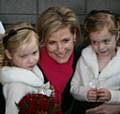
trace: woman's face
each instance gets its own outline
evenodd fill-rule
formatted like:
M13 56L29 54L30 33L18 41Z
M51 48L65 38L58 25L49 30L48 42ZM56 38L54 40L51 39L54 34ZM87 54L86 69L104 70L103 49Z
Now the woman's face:
M117 39L118 41L118 36L117 35L113 35L108 31L107 27L105 28L103 28L103 30L99 32L94 32L90 33L90 37L89 35L91 42L91 44L93 48L99 57L100 56L113 56L111 55L115 54Z
M66 28L59 29L58 31L54 32L51 34L50 34L46 43L46 47L48 52L48 55L57 62L61 64L64 63L66 63L69 59L73 51L74 47L74 45L75 35L74 35L70 32L69 27L64 27Z

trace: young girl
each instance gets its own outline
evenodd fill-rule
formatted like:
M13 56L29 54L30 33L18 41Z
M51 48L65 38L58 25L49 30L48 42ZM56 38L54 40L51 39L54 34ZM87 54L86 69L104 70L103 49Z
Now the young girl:
M99 10L101 11L93 11L89 14L85 20L84 26L85 30L85 33L87 40L86 40L89 45L84 49L83 50L81 56L78 61L75 72L73 78L71 82L71 92L74 97L75 98L80 101L79 104L75 110L73 107L74 113L86 114L85 113L85 112L88 108L92 107L105 103L115 104L120 103L120 68L119 70L120 62L120 56L119 35L119 21L117 17L113 14L107 11L103 11Z
M37 64L39 57L39 38L35 31L31 25L26 23L19 23L12 27L11 29L6 35L3 39L3 43L5 51L5 60L3 66L1 70L0 78L1 82L3 85L3 89L4 95L6 102L6 107L5 114L18 114L18 110L15 104L16 103L18 103L21 99L22 97L28 93L37 93L39 92L42 85L43 85L44 81L43 75L39 68L38 69Z

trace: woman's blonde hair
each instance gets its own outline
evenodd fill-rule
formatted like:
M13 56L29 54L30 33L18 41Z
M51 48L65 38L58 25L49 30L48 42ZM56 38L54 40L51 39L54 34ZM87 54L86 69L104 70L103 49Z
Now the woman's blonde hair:
M70 9L66 7L60 6L54 6L56 7L51 7L46 10L42 13L38 19L37 26L37 31L40 38L40 42L44 42L48 40L47 39L50 33L57 31L62 28L67 27L71 28L70 29L70 31L72 34L76 34L76 40L78 40L77 43L80 39L80 24L78 19L74 12Z

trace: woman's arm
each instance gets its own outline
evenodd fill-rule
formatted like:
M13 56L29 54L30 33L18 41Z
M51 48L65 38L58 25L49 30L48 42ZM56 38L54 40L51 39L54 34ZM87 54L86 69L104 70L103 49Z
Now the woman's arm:
M101 105L91 109L88 109L86 112L86 114L119 114L120 112L120 104L104 104L102 105Z

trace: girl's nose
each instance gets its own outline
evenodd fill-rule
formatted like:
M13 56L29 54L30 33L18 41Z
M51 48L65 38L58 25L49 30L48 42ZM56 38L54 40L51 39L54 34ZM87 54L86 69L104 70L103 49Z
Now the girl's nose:
M32 56L29 57L29 62L32 63L34 62L34 57Z
M98 45L98 46L100 50L104 48L104 43L103 42L99 42Z

